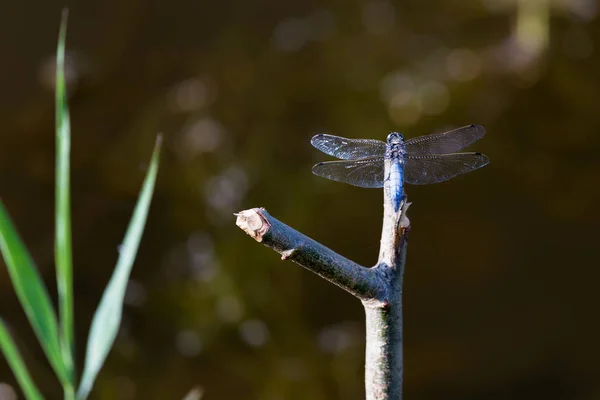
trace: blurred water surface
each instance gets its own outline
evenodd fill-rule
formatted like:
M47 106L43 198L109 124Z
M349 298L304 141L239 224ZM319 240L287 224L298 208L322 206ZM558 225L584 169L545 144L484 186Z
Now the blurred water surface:
M80 367L90 319L112 270L157 132L164 132L165 143L157 191L128 291L122 330L95 387L93 399L181 399L193 386L201 387L205 399L364 399L363 378L364 329L362 307L357 300L253 241L235 226L232 212L263 205L276 217L364 266L376 262L381 224L382 192L343 185L312 176L311 165L324 157L308 143L314 133L383 139L391 131L402 131L407 138L473 123L483 124L489 133L473 147L491 157L490 166L440 185L408 187L412 227L405 280L405 391L407 399L600 399L597 308L599 271L600 139L600 24L598 3L593 0L440 0L435 2L370 0L366 1L111 1L70 4L68 77L73 124L72 162L77 354ZM53 56L62 2L50 1L3 2L0 6L0 118L0 194L29 246L48 285L53 288ZM20 335L16 337L34 376L50 399L61 393L27 323L4 269L0 269L0 313ZM17 382L3 360L0 364L0 394L13 399Z

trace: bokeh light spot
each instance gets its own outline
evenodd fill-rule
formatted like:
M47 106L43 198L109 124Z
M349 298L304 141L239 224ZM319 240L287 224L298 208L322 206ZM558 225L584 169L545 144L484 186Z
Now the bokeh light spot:
M406 92L400 92L390 101L388 109L391 118L397 125L411 125L417 122L420 118L422 114L422 105L419 97L412 92L404 91Z
M17 400L17 395L13 387L10 385L6 383L0 382L0 399L3 400Z
M297 18L291 18L293 19L288 19L278 24L275 29L273 37L274 45L280 50L287 52L294 52L300 50L308 41L311 35L310 25L303 19Z
M269 332L267 327L265 323L259 320L249 320L243 322L240 327L240 334L244 341L250 345L254 347L259 347L264 345L267 341L269 337Z
M198 355L202 349L202 344L200 336L198 333L192 330L183 330L178 332L176 338L176 346L179 352L183 355L187 357L193 357Z
M191 112L199 109L206 105L208 98L208 93L207 88L203 81L198 78L191 78L177 84L176 86L172 88L168 95L168 101L170 106L173 110L185 112Z
M222 140L224 133L223 127L214 119L207 117L194 120L183 129L180 140L178 144L177 149L182 158L189 159L194 157L200 153L205 153L214 152L218 147Z
M354 344L355 340L354 336L349 327L338 325L334 325L325 328L319 333L318 340L318 344L322 351L329 353L339 353L344 351Z
M450 94L447 88L444 84L434 81L429 81L422 85L419 90L419 95L423 111L424 114L437 115L445 111L449 103Z
M207 202L213 209L218 211L223 215L230 216L235 210L241 200L246 194L248 185L245 171L239 167L233 166L212 178L206 183L205 190L205 194Z
M243 306L241 302L235 297L231 296L225 296L220 298L217 304L217 314L222 321L232 323L238 322L242 318L243 312Z
M462 48L453 50L449 53L446 59L446 68L448 76L452 79L459 81L469 81L477 77L481 70L482 62L479 56L471 50Z

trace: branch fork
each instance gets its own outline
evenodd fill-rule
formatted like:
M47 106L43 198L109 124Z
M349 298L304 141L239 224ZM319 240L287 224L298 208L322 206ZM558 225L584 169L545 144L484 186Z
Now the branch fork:
M273 217L263 208L252 208L236 213L236 225L257 241L281 254L281 260L289 260L309 270L350 293L362 301L366 315L366 355L365 376L367 400L396 400L402 398L402 375L403 363L402 340L402 285L407 246L407 235L410 230L410 222L405 213L410 205L404 195L399 211L394 211L389 188L384 186L384 216L380 249L378 262L374 267L368 268L360 265L338 254Z

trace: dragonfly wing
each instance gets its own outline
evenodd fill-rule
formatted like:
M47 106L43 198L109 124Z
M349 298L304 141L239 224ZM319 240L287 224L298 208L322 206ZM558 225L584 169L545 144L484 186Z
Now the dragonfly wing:
M323 152L334 157L346 160L381 156L385 155L386 143L381 141L370 139L351 139L325 134L318 134L311 139L311 143L314 147Z
M408 155L405 160L405 179L406 183L418 185L438 183L448 180L454 177L482 167L489 163L488 157L480 153L455 153L453 154Z
M439 154L454 153L471 144L485 135L485 128L480 125L470 125L442 133L422 136L410 139L405 142L405 147L408 154Z
M383 157L373 157L373 158L345 161L340 161L322 162L315 165L312 170L313 174L336 181L347 183L351 185L366 188L379 188L383 187L384 173L384 161Z

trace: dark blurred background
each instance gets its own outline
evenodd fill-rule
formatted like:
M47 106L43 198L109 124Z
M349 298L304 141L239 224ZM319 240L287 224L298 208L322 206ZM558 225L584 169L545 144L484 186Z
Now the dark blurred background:
M277 218L361 264L371 266L377 259L382 210L382 191L357 188L312 176L311 165L328 157L309 146L314 133L384 139L391 130L411 137L474 123L485 125L488 135L471 148L489 155L491 165L443 184L407 187L412 225L405 281L405 398L410 399L600 399L598 324L600 165L600 4L595 0L422 0L150 1L59 2L48 0L0 3L0 195L21 232L55 298L53 255L54 136L53 61L61 8L69 5L68 74L72 120L72 175L77 357L81 369L89 323L113 268L158 131L165 135L157 190L128 291L121 332L94 389L92 399L180 399L195 385L203 389L205 399L363 399L364 317L360 301L259 244L236 227L233 212L262 205ZM0 271L0 315L9 322L32 373L48 398L61 398L61 390L29 326L3 267ZM5 360L0 360L0 386L3 399L20 392Z

